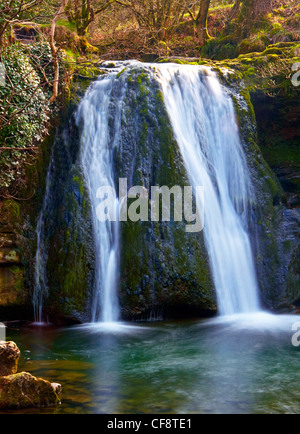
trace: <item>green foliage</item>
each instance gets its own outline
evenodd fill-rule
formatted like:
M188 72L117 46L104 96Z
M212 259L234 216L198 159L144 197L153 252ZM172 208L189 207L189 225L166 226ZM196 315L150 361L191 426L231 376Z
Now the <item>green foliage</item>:
M38 68L33 53L32 60L26 54L22 46L14 45L6 49L3 56L3 60L6 72L6 81L4 86L0 86L0 139L1 147L14 148L10 151L2 151L0 154L0 165L2 169L0 173L0 188L9 187L12 181L21 175L21 168L22 162L26 161L29 153L21 149L31 147L41 141L47 132L47 126L49 111L48 95L44 88L42 80L42 69ZM49 60L49 51L46 50L41 57L36 54L40 52L41 47L34 47L33 50L39 60L40 66L44 56Z

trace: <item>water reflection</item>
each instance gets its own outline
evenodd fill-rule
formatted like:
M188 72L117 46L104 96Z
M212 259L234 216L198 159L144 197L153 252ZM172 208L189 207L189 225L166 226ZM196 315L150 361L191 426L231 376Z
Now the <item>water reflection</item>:
M136 327L122 323L116 328L108 325L72 327L64 329L42 328L8 329L9 338L15 340L23 351L19 368L63 384L63 402L61 408L25 411L39 413L49 412L68 413L240 413L300 412L300 394L298 384L299 349L291 346L292 324L299 318L264 316L260 314L240 317L178 323L161 323Z

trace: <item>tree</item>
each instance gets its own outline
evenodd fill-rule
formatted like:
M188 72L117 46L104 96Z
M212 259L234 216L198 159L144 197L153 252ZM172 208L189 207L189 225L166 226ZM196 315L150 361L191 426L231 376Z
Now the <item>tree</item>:
M236 0L233 7L232 8L230 15L227 21L230 22L238 17L240 11L241 1L242 0Z
M189 1L185 0L115 0L115 3L129 9L133 14L140 28L146 29L152 36L155 40L165 41L173 35L180 25L184 16L188 9L188 5Z
M249 22L258 21L267 15L272 12L273 6L273 0L244 0L242 4L240 14L242 22L243 21L248 20Z
M195 16L195 14L193 10L195 11L195 5L191 5L189 9L190 16L192 17L197 33L198 41L201 46L205 44L208 39L210 39L207 26L208 14L211 0L201 0L200 3L200 7L198 12Z
M50 44L52 56L52 63L54 67L53 93L50 99L50 103L52 103L56 100L58 95L59 75L59 59L58 61L59 48L56 47L55 38L55 33L56 25L58 20L65 11L67 0L61 0L60 6L58 10L54 16L51 22L50 33Z
M95 11L91 4L91 0L68 0L66 7L66 13L69 21L75 24L78 36L86 36L89 25L94 21L95 17Z

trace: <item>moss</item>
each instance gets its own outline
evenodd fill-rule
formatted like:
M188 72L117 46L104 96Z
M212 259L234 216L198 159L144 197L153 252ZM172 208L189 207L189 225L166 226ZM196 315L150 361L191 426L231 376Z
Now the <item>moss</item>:
M126 68L125 68L117 74L117 78L120 78L123 73L128 69Z
M61 26L65 27L73 32L77 31L76 30L76 26L73 22L72 24L69 20L62 19L59 19L57 22L58 27L59 26Z
M285 31L283 27L280 23L276 22L278 23L273 23L272 25L272 29L270 35L273 36L274 36L279 33L284 33Z
M88 80L89 82L90 85L90 80L94 80L98 78L99 76L103 74L103 71L99 68L92 66L94 65L88 64L86 65L88 66L82 66L78 69L75 68L75 72L77 79L79 78Z
M158 90L156 93L156 100L157 104L162 104L164 103L164 99L163 94L161 90Z
M13 266L15 267L11 267L10 270L15 276L16 280L15 281L14 287L18 294L22 297L24 296L25 287L24 280L24 270L21 268L17 266Z
M142 84L149 85L149 76L148 74L144 72L140 72L137 77L137 82L140 86L140 89L144 89L143 90L142 94L143 93L145 92L145 87L141 86Z
M33 376L25 372L0 378L0 409L15 409L39 407L43 407L60 404L60 400L53 387L49 382L40 378L33 377Z
M277 47L271 47L267 49L263 52L262 56L263 55L273 55L282 56L283 52L283 50L281 48Z
M99 54L99 50L98 48L93 46L89 43L85 37L80 37L79 40L79 45L80 49L85 55L94 54Z
M149 128L148 124L145 120L142 126L142 130L140 134L140 145L142 156L145 157L147 156L147 150L148 152L147 145L147 141L149 132ZM144 113L145 115L145 112Z
M85 308L86 304L87 293L86 282L88 272L88 267L86 263L87 255L86 246L82 237L79 233L80 229L77 222L75 225L70 225L66 221L60 230L59 237L64 239L63 248L54 251L50 250L50 267L57 267L56 275L54 279L60 287L60 297L65 300L64 311L69 313L74 309L81 310ZM73 176L73 183L75 190L72 195L68 195L66 204L68 212L74 219L78 218L79 210L85 218L88 218L88 208L86 200L86 193L82 178L78 176ZM50 293L50 299L53 297Z
M73 178L73 182L76 187L76 189L77 187L82 198L84 195L85 191L84 182L83 178L81 178L78 176L74 176Z
M17 225L22 223L22 219L21 206L18 202L12 199L10 200L5 200L2 204L1 210L2 218L3 219L7 220L8 222L12 222Z

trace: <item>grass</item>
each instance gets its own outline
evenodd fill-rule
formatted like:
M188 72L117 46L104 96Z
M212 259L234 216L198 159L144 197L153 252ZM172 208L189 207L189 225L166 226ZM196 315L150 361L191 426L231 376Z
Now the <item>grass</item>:
M76 32L76 25L72 23L65 19L61 19L57 21L57 25L62 26L68 29L73 32Z

